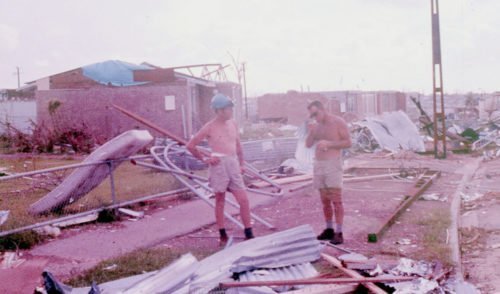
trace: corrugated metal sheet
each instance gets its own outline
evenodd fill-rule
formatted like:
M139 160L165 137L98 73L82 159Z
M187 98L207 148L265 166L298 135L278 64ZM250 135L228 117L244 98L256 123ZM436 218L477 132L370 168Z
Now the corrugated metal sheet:
M235 273L241 276L241 281L248 281L262 279L295 279L312 277L318 274L309 262L319 259L322 246L309 225L304 225L239 243L216 253L199 262L189 253L170 265L156 272L135 276L98 285L102 293L207 293L218 286L223 281L231 280ZM271 288L259 287L238 288L244 292L235 293L275 293ZM83 293L90 288L77 288L71 290L71 293Z
M172 293L177 289L183 286L189 278L190 279L198 265L197 259L190 253L184 255L179 259L170 265L162 269L152 276L137 283L123 291L123 294L148 293Z
M122 61L116 60L110 60L108 61L102 62L89 65L82 67L83 75L93 80L102 84L106 85L110 84L114 86L123 86L140 85L148 82L134 82L133 70L150 70L154 68L144 65L138 65Z
M191 277L197 266L198 262L196 258L191 253L187 253L174 262L160 270L138 275L127 277L97 285L102 294L109 293L174 293L179 288L183 286ZM67 293L76 294L85 294L89 293L90 287L85 287L83 288L73 288Z
M239 275L239 279L241 282L254 281L289 280L293 280L311 278L317 276L318 273L311 263L304 263L286 267L270 269L263 269L245 272ZM255 287L233 288L226 291L227 294L246 293L273 293L293 290L288 286L278 286L276 287ZM303 288L295 286L294 289Z
M367 118L360 122L356 122L357 125L368 128L379 145L383 148L393 152L397 152L401 149L406 150L421 151L425 151L424 145L423 141L415 124L408 118L407 114L401 111L386 113L380 116Z
M312 229L309 225L303 225L298 227L243 242L228 248L206 258L200 262L200 266L195 273L189 289L183 288L184 292L179 293L207 292L217 286L221 281L230 279L233 274L261 268L277 268L315 261L320 258L320 253L321 245L317 239Z

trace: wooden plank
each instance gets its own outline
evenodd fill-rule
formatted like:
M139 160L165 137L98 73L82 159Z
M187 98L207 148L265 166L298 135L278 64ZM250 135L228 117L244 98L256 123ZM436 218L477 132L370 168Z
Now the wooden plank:
M98 218L98 212L94 212L94 213L86 215L80 217L67 220L54 223L52 226L62 228L80 224L90 222L96 221Z
M374 259L372 260L368 260L363 262L359 262L349 261L348 262L344 261L342 263L345 267L349 269L360 270L374 270L378 265L383 270L388 270L393 268L397 266L399 262L395 261L383 261Z
M335 285L316 285L305 287L302 289L290 291L285 292L288 294L329 294L333 293L338 294L344 294L353 293L355 292L358 285L355 284L351 285L350 284L344 285L337 285L333 284Z
M369 176L353 177L345 177L344 175L343 181L344 183L349 182L353 182L371 180L389 178L400 175L400 173L388 173L390 174L373 175ZM299 182L308 180L312 180L312 175L302 175L298 176L294 176L272 180L278 184L285 184ZM253 186L259 188L270 186L267 182L260 181L250 184Z
M119 208L118 211L123 214L136 218L140 218L144 217L144 212L142 211L135 211L130 209L124 208Z
M231 282L226 282L220 283L220 287L224 289L230 288L245 287L275 286L284 286L307 285L337 284L366 283L383 282L391 283L395 282L410 281L416 279L416 277L364 277L360 276L355 278L315 278L307 279L285 280L259 281Z
M121 112L126 115L140 122L154 130L176 141L180 144L185 146L188 142L184 139L166 130L147 120L134 113L129 111L126 109L115 104L112 104L113 107Z
M416 199L425 192L440 175L439 171L428 170L423 174L419 178L413 187L409 190L407 194L405 195L406 199L391 215L378 229L368 234L368 242L377 242L378 240L397 219Z
M342 271L346 274L353 278L364 278L360 274L353 270L348 269L342 266L341 261L334 257L333 256L322 253L321 256L330 263ZM388 293L374 284L375 283L370 282L365 282L367 283L362 283L362 285L372 292L378 294L385 294Z
M299 175L301 176L284 177L286 178L273 179L273 182L277 184L285 184L310 180L312 179L312 175ZM251 183L250 186L258 188L262 188L270 186L270 183L262 181L258 181L258 182Z

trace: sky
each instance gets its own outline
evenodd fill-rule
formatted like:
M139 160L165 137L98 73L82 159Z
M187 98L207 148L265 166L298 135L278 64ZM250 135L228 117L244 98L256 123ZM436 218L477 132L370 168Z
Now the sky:
M0 88L17 88L16 66L20 69L21 84L93 63L116 59L138 64L145 61L163 67L210 63L232 64L245 62L246 68L247 91L249 96L289 91L383 90L415 91L432 94L431 0L261 0L216 0L208 1L178 0L134 0L91 0L79 1L57 0L0 0ZM500 16L500 0L439 0L444 91L448 93L485 92L500 91ZM235 68L225 70L229 80L237 81Z

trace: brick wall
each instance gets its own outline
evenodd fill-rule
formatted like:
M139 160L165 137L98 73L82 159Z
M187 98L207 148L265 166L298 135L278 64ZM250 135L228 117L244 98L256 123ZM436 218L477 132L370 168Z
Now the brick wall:
M186 86L173 86L144 86L122 87L96 87L88 89L66 89L42 91L37 91L36 95L37 107L37 122L53 127L53 121L61 128L72 126L80 126L84 123L100 140L107 140L127 130L138 128L143 129L147 127L114 109L111 105L116 104L125 108L169 131L179 136L183 137L183 123L181 110L181 105L186 105L186 99L187 93ZM166 111L164 101L165 95L175 95L176 110ZM49 103L56 100L60 101L61 105L55 112L53 119L49 114ZM159 135L154 131L150 130L153 135Z
M264 120L275 120L282 119L289 124L300 125L308 116L307 105L314 100L320 100L324 105L326 110L331 113L336 114L340 114L340 104L337 100L328 99L322 94L307 92L309 93L303 93L292 91L285 94L267 94L257 98L257 110L259 119Z
M89 78L84 76L81 68L77 69L58 74L54 75L49 78L49 85L50 89L66 89L70 88L72 89L79 88L102 87L106 87L100 84Z
M174 69L164 69L158 68L160 69L144 70L137 70L133 71L133 75L134 81L139 82L143 81L154 82L171 82L175 81Z

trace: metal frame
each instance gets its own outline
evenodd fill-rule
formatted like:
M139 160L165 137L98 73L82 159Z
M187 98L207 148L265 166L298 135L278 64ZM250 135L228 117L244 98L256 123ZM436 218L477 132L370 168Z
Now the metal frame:
M155 146L151 148L151 154L160 165L167 171L174 171L173 176L182 183L195 194L211 206L215 207L214 203L197 189L197 186L212 194L215 192L208 186L205 178L193 175L185 172L172 162L169 158L169 151L178 143L172 142L165 147L161 146ZM253 213L251 213L252 218L271 229L276 228L271 224ZM224 211L224 215L230 220L241 228L245 228L243 225L229 214ZM225 197L225 201L239 210L240 206L237 203ZM159 156L157 150L161 149L164 148L162 153L163 157ZM188 179L181 178L181 175L186 177ZM196 183L193 186L189 181Z
M441 52L440 39L439 16L439 11L438 0L431 0L431 8L432 38L433 64L432 68L433 72L433 118L434 122L433 126L434 136L434 150L435 158L446 159L446 134L444 102L444 98Z

